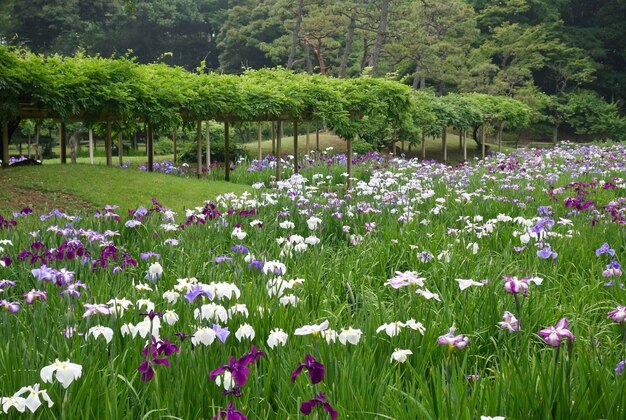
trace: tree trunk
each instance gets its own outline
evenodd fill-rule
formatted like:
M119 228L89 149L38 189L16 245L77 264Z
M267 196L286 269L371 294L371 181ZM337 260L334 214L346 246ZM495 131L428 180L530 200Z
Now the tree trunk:
M76 157L77 159L77 147L79 142L78 139L77 132L73 133L69 140L70 150L70 155L72 165L77 163Z
M106 165L108 166L112 166L112 154L111 131L111 124L110 120L107 124L105 139L105 143ZM150 161L150 155L148 147L148 140L146 140L146 147L149 163ZM151 168L148 169L151 170Z
M310 153L310 124L307 124L306 127L306 136L305 149L307 157Z
M313 64L311 58L310 49L311 49L308 43L304 43L304 51L305 61L308 75L309 74L313 74L314 68L313 69Z
M422 131L421 144L422 159L425 160L426 156L426 135L424 131Z
M62 164L66 164L67 160L67 131L65 123L61 123L60 126L59 132L60 152L60 159Z
M463 159L465 163L467 160L467 134L466 130L464 130L462 131L463 143Z
M417 90L418 89L421 78L421 76L419 75L417 70L416 70L413 77L412 88L413 90Z
M296 12L294 27L292 31L291 40L290 52L288 57L287 66L286 64L287 69L292 69L295 59L296 52L297 46L299 42L299 34L301 26L303 16L304 6L304 0L299 0Z
M558 142L558 133L559 125L561 125L557 122L554 127L553 130L552 143L555 144Z
M40 120L37 120L36 124L35 141L35 158L38 160L42 161L42 154L40 150L39 144L40 136Z
M30 160L31 156L31 137L29 134L28 138L27 149L27 155Z
M481 146L482 152L481 150L482 159L485 159L486 153L486 143L485 145L486 139L486 129L485 124L483 124L481 130Z
M319 128L317 128L316 131L316 151L319 155L320 151L320 143Z
M364 37L363 40L363 54L361 59L360 68L360 72L363 73L363 69L364 71L366 65L369 52L369 46L368 41L366 37Z
M421 89L425 89L426 87L425 77L423 74L420 78L420 82L419 87Z
M346 77L348 64L354 38L354 34L356 27L357 10L356 9L360 1L357 1L354 9L351 15L346 36L346 41L339 69L338 77L342 78Z
M372 53L370 57L369 63L369 67L371 67L370 74L375 74L378 69L378 65L380 54L382 50L386 35L390 0L382 0L380 18L379 24L377 32Z
M94 147L93 130L91 129L90 128L88 132L89 148L89 152L90 164L93 165L94 163Z

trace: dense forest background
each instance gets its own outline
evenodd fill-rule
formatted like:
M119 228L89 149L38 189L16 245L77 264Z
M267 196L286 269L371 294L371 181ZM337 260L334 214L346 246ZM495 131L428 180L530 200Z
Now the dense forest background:
M418 89L431 88L439 94L470 91L511 96L524 101L537 111L536 128L544 133L575 127L577 133L615 132L624 127L614 127L603 116L624 108L626 101L626 0L229 0L0 0L0 43L27 47L34 52L112 56L133 56L140 62L163 62L195 70L199 68L237 74L245 68L258 68L278 65L299 71L345 77L367 74L392 77Z

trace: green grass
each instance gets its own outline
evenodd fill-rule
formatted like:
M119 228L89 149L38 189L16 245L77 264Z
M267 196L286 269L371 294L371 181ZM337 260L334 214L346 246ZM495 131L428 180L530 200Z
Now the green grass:
M152 197L156 198L165 206L179 212L189 207L202 205L205 200L214 199L217 195L230 192L240 193L246 190L247 186L220 181L210 181L203 179L185 178L157 173L148 173L133 169L122 169L97 165L92 166L83 164L71 165L44 164L40 166L16 167L0 171L0 213L17 210L26 205L32 206L36 211L44 211L57 207L68 211L92 207L100 207L106 204L117 204L125 208L135 208L140 205L148 205Z

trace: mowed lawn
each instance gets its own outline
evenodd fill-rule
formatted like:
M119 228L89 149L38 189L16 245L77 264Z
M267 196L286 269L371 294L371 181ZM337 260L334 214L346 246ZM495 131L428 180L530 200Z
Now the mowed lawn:
M0 213L6 215L25 206L31 206L37 213L57 208L67 211L77 211L83 209L94 209L109 204L119 205L124 209L150 205L152 197L175 211L180 212L187 208L203 205L204 200L214 199L217 195L232 192L239 194L247 190L248 186L221 181L210 181L205 179L185 178L157 173L148 173L133 169L123 169L98 165L73 164L62 165L45 163L40 166L14 167L0 171Z

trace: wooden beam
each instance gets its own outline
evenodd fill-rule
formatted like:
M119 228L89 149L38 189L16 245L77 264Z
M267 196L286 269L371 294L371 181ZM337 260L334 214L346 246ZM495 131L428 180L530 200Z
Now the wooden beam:
M107 125L105 137L105 143L106 165L108 166L112 166L112 147L111 130L112 132L111 122L107 122Z
M271 123L271 127L272 147L272 155L276 156L276 128L275 123L273 120Z
M293 128L294 132L293 136L294 148L294 172L295 174L299 173L298 164L298 122L294 120L293 124Z
M65 124L66 123L61 122L59 131L60 151L60 159L62 164L66 164L67 162L67 130Z
M198 119L197 124L197 176L199 179L202 175L202 121Z
M310 124L306 124L306 151L307 157L310 153Z
M281 131L281 123L279 120L276 124L276 130L277 134L276 143L276 181L280 181L281 179L282 169L281 158L282 154L281 145L281 137L279 134Z
M148 125L147 134L147 150L148 166L148 170L149 172L153 172L154 167L153 163L154 159L153 138L153 129L151 125Z
M319 127L317 127L316 130L316 152L319 153L320 151L320 142L319 131Z
M2 168L8 168L9 164L9 129L8 125L9 125L8 121L3 121L2 124Z
M423 130L422 132L421 141L422 141L421 148L422 155L422 159L425 160L426 158L426 134Z
M224 124L224 132L225 130L224 139L224 144L225 176L225 181L230 181L230 161L229 138L229 123L227 120Z

